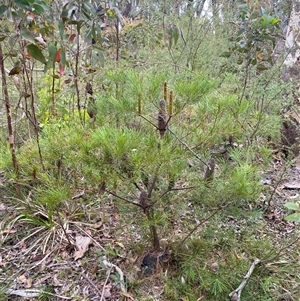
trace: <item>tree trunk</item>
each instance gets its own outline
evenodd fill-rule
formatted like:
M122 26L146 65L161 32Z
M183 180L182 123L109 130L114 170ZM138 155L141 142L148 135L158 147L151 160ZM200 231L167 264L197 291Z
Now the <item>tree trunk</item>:
M4 65L4 61L1 42L0 44L0 65L1 63L0 69L1 67L2 85L3 93L4 97L4 101L6 109L7 122L9 138L9 143L12 159L13 167L16 174L18 173L18 166L17 159L15 153L14 136L12 124L11 108L7 86L5 69Z

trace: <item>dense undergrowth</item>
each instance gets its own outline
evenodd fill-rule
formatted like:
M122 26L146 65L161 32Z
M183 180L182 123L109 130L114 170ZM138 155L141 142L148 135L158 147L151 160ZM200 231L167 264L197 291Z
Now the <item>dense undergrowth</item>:
M83 75L80 82L82 108L80 113L74 104L74 86L61 80L56 82L53 96L52 76L40 76L35 92L39 131L38 138L28 119L14 111L17 151L18 172L14 172L4 122L2 117L0 170L3 175L1 186L1 251L0 269L6 276L0 279L1 300L11 300L5 293L16 275L13 264L5 264L9 251L16 244L25 258L31 254L50 254L54 249L57 262L68 257L71 261L76 250L74 243L76 232L90 236L95 240L88 253L77 261L89 271L89 256L97 261L95 274L103 283L107 276L100 259L104 256L121 268L126 278L125 284L128 295L137 300L227 300L230 292L237 288L255 258L262 260L251 276L242 293L242 300L299 300L299 271L297 242L286 248L296 238L296 232L286 230L281 219L279 224L264 217L271 203L281 209L283 204L267 201L273 190L262 186L263 174L273 169L275 149L280 148L281 111L290 101L287 96L289 87L278 79L279 67L273 66L263 72L251 69L246 75L242 65L237 73L233 72L225 57L220 57L220 48L227 44L227 37L222 38L225 29L214 26L214 33L203 39L211 30L210 24L202 23L199 27L191 27L189 35L200 34L201 45L191 44L188 50L182 41L171 48L161 44L139 46L132 57L120 60L117 64L107 61L104 67L92 74ZM148 275L144 274L141 263L147 254L156 254L161 252L166 258ZM160 100L165 98L167 123L163 130L156 122L162 114ZM117 273L107 278L118 292L120 283ZM84 300L82 293L72 294L72 288L63 292L69 293L73 300ZM92 85L93 95L83 92L88 81ZM126 300L126 294L115 293L113 300ZM137 29L150 31L146 24ZM14 101L14 91L10 85L10 95ZM92 227L101 224L99 232ZM174 98L170 102L170 90ZM39 277L28 273L28 277ZM146 191L146 199L141 198Z

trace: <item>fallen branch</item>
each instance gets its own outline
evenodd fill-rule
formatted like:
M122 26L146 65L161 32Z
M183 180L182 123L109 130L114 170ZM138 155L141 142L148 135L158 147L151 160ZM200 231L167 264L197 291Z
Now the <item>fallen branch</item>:
M119 275L121 291L125 293L126 293L125 283L124 279L124 275L121 269L116 265L108 261L104 255L102 262L104 266L108 268L110 274L112 268L114 268Z
M256 265L261 262L260 259L255 259L249 269L247 273L244 277L241 283L238 287L238 288L233 291L229 294L229 298L230 297L232 301L240 301L241 295L241 293L243 289L247 283L247 282L251 276L254 270Z

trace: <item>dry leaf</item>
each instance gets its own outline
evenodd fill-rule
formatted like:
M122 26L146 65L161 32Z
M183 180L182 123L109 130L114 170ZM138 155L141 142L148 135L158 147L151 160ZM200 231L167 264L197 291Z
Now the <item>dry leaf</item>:
M103 297L105 298L109 298L111 297L111 293L112 285L108 284L110 285L106 285L103 291Z
M27 279L25 275L22 275L18 277L18 280L22 282L22 283L26 283Z
M292 182L285 183L284 186L285 189L292 189L290 190L296 189L300 189L300 182L296 181L290 181Z
M27 282L25 285L25 288L31 288L32 286L32 280L33 279L29 278L28 277Z
M88 250L89 246L92 242L91 238L90 237L78 236L76 238L75 245L77 249L78 250L74 252L74 256L73 254L75 260L82 258L87 250Z
M19 275L18 280L21 281L24 285L25 283L25 288L31 288L32 286L32 279L28 278L26 278L26 276L24 274L20 276Z

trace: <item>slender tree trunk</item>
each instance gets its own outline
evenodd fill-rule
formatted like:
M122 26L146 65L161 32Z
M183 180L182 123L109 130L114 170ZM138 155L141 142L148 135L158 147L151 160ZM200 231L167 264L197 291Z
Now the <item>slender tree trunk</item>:
M6 107L7 122L9 138L9 142L14 170L17 175L18 171L18 165L16 156L15 151L14 136L12 124L11 108L7 86L5 69L4 66L4 61L1 42L0 45L0 61L1 67L0 65L1 70L2 82L2 86L4 98L5 107Z
M35 105L35 101L33 81L33 66L32 64L29 71L25 63L24 68L24 72L26 76L28 87L30 91L31 97L31 104L30 102L31 107L32 121L31 119L34 128L37 144L40 161L43 171L45 171L45 167L43 161L42 151L40 146L39 135L39 127L38 120L36 114ZM25 84L25 79L24 82Z
M79 75L79 65L80 47L80 37L78 33L77 35L77 49L75 57L75 62L74 79L74 83L76 95L77 103L78 114L79 116L80 122L83 126L83 121L81 111L80 96L79 83L78 79Z

